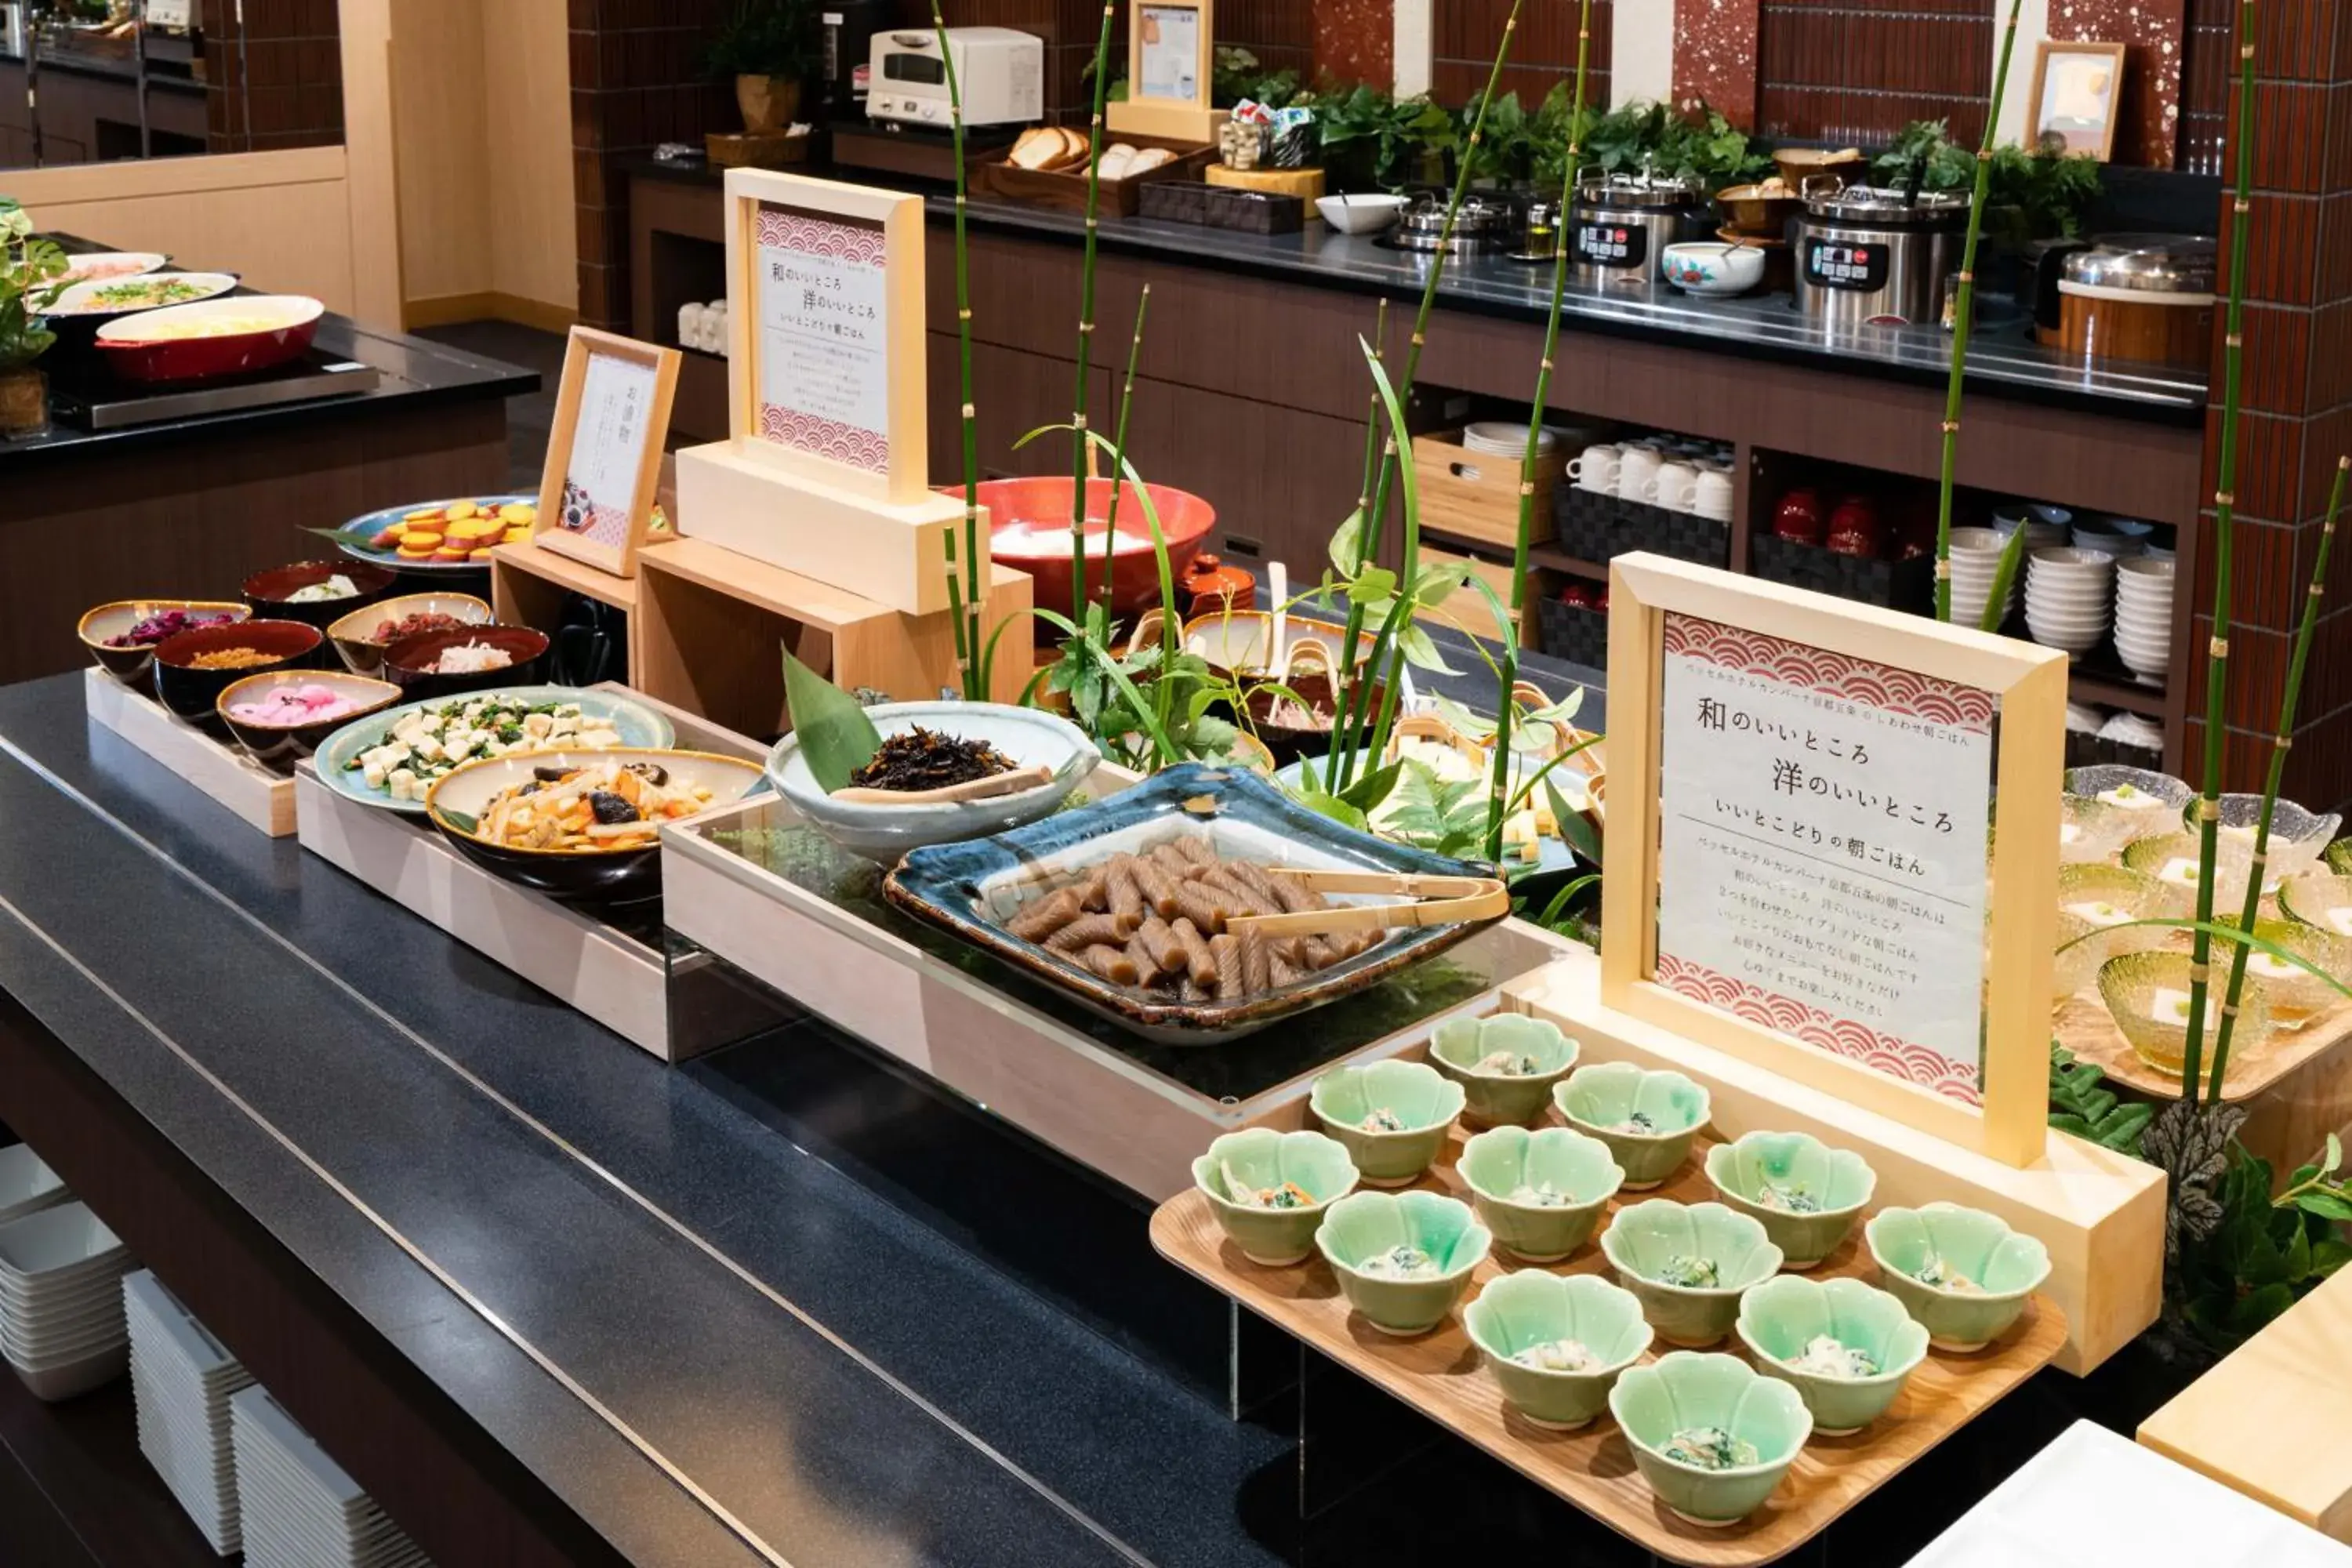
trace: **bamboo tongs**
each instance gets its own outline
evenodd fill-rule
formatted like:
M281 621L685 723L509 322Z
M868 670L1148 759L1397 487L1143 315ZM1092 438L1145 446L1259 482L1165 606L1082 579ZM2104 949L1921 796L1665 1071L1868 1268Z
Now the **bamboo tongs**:
M1267 867L1268 875L1290 879L1318 892L1393 892L1415 901L1334 907L1274 915L1230 918L1226 929L1234 934L1254 933L1265 938L1423 927L1496 919L1509 913L1509 895L1501 879L1321 868Z

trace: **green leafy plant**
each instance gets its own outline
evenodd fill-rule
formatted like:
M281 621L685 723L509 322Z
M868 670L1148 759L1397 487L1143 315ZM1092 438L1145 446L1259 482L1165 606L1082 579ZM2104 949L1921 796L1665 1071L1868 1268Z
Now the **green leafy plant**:
M709 75L723 79L741 76L763 77L799 81L811 75L820 62L816 9L806 0L740 0L709 37L704 50L704 68Z
M69 266L62 249L51 241L35 237L31 218L14 199L0 196L0 370L16 369L33 363L57 341L41 318L41 311L52 301Z
M1317 98L1316 106L1318 137L1328 165L1342 189L1395 191L1426 177L1429 158L1451 150L1458 140L1454 120L1443 108L1421 94L1401 100L1367 83Z
M1532 175L1544 185L1565 184L1578 163L1610 174L1643 172L1696 176L1711 190L1760 179L1774 168L1769 154L1718 111L1698 105L1685 113L1661 102L1633 102L1612 110L1578 110L1567 82L1555 87L1534 118L1531 136L1535 144Z
M854 773L874 759L881 745L880 733L856 698L814 671L786 648L782 654L787 702L793 733L817 786L828 794L847 786Z
M2053 149L2031 151L2011 142L1993 149L1988 175L1989 221L2001 238L2015 245L2033 239L2079 236L2102 191L2102 166L2095 157ZM1924 161L1923 189L1941 191L1972 188L1979 161L1975 153L1949 140L1947 121L1924 121L1910 123L1874 163L1874 174L1880 183L1901 185Z
M1489 101L1483 93L1461 109L1456 120L1461 132L1456 144L1469 166L1472 180L1507 186L1527 182L1533 171L1537 149L1534 138L1535 121L1523 109L1515 90ZM1480 126L1478 139L1472 142L1469 134L1473 126Z
M1247 100L1277 109L1289 106L1304 93L1300 72L1292 68L1266 71L1255 52L1239 46L1218 46L1214 51L1212 78L1212 100L1218 106L1229 106Z
M2105 1069L2079 1060L2054 1039L2051 1042L2049 1125L2120 1152L2138 1155L2141 1133L2154 1115L2154 1108L2145 1103L2123 1101L2114 1089L2104 1087Z
M2269 1163L2246 1152L2234 1139L2246 1113L2239 1107L2211 1107L2201 1114L2179 1101L2148 1129L2143 1142L2174 1177L2173 1203L2168 1215L2167 1323L2211 1352L2226 1352L2271 1322L2352 1259L2352 1250L2336 1227L2352 1216L2352 1196L2336 1175L2344 1157L2339 1141L2330 1134L2322 1162L2297 1169L2280 1195L2273 1198L2273 1173Z

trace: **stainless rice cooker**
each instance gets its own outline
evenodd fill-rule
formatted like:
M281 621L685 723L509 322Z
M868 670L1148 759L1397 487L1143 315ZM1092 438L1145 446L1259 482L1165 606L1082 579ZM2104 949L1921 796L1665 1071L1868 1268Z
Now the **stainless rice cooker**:
M1570 244L1576 281L1581 286L1646 290L1662 274L1664 250L1669 245L1711 237L1714 226L1705 184L1695 177L1652 174L1602 174L1595 170L1580 175L1570 213Z
M1944 282L1961 264L1969 200L1966 193L1850 185L1818 178L1806 181L1803 211L1790 222L1794 248L1794 295L1801 314L1837 324L1934 324L1941 318Z

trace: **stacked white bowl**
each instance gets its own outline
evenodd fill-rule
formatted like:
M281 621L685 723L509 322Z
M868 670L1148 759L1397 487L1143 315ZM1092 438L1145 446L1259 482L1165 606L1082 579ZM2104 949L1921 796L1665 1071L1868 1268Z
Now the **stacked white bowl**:
M242 1545L231 1435L230 1396L253 1384L253 1379L147 1270L125 1278L123 1290L140 1449L220 1556L236 1553Z
M2115 637L2121 662L2144 684L2162 685L2169 668L2176 566L2172 560L2144 556L2118 562L2116 576Z
M1950 534L1951 624L1974 628L1979 626L1995 582L2005 538L1990 528L1955 528ZM2012 580L2002 606L2000 619L2005 622L2014 605L2016 584Z
M2112 584L2116 564L2113 555L2070 546L2032 551L2026 574L2026 621L2034 641L2078 656L2103 642L2110 625Z
M249 1387L230 1396L231 1426L246 1568L430 1568L425 1554L260 1387Z
M2063 508L2037 504L2010 503L1995 509L1990 526L2004 541L2021 526L2026 530L2028 554L2048 549L2068 546L2074 524L2074 513Z
M2113 517L2096 517L2078 520L2072 529L2072 542L2074 546L2112 555L2120 559L2138 555L2145 550L2154 531L2154 525L2142 521Z
M53 1404L89 1392L121 1375L126 1363L128 1341L121 1281L131 1264L125 1247L81 1202L66 1202L0 1226L0 1352L34 1395Z

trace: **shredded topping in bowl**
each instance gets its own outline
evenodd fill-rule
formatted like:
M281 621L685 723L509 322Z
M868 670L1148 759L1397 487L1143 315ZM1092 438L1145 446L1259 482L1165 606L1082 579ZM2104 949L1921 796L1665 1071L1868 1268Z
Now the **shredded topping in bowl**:
M1566 1206L1573 1203L1573 1194L1563 1191L1550 1181L1532 1184L1522 1183L1508 1194L1507 1202L1526 1206Z
M1821 1212L1823 1205L1802 1183L1777 1183L1767 1181L1761 1184L1753 1200L1759 1207L1788 1214L1810 1214Z
M1809 1340L1799 1355L1786 1360L1790 1369L1811 1375L1845 1380L1875 1377L1881 1370L1874 1357L1865 1351L1845 1345L1832 1335L1821 1333Z
M1754 1466L1760 1458L1755 1446L1736 1437L1719 1427L1705 1426L1676 1430L1661 1451L1665 1458L1704 1470L1720 1470Z
M1401 1244L1367 1258L1358 1266L1357 1271L1368 1278L1400 1280L1429 1279L1440 1277L1442 1271L1435 1260L1423 1250L1408 1244Z
M1539 1061L1534 1056L1505 1050L1489 1053L1477 1063L1473 1070L1480 1074L1507 1077L1537 1077L1543 1071Z
M1609 1130L1618 1132L1637 1135L1652 1135L1660 1131L1652 1118L1644 1112L1635 1110Z
M1591 1370L1600 1364L1600 1360L1581 1342L1573 1339L1564 1338L1531 1345L1515 1353L1511 1358L1515 1363L1538 1370L1559 1373L1577 1373Z
M1394 1132L1406 1131L1407 1127L1402 1119L1387 1107L1381 1107L1370 1111L1360 1123L1360 1131L1370 1132Z
M183 631L203 626L226 623L236 618L232 613L201 614L179 608L162 610L139 620L124 634L107 640L104 646L117 649L154 646Z
M1292 1210L1313 1207L1317 1200L1296 1183L1285 1182L1276 1187L1259 1187L1244 1180L1229 1161L1222 1163L1220 1174L1228 1200L1239 1206L1256 1209Z
M287 595L283 603L293 604L324 602L356 596L360 591L351 577L336 573L321 582L300 588Z
M1955 1268L1938 1255L1930 1254L1914 1276L1921 1283L1959 1294L1984 1294L1983 1287Z
M1660 1281L1668 1285L1688 1289L1716 1289L1721 1285L1719 1266L1715 1260L1700 1257L1676 1255L1670 1259L1659 1277Z

